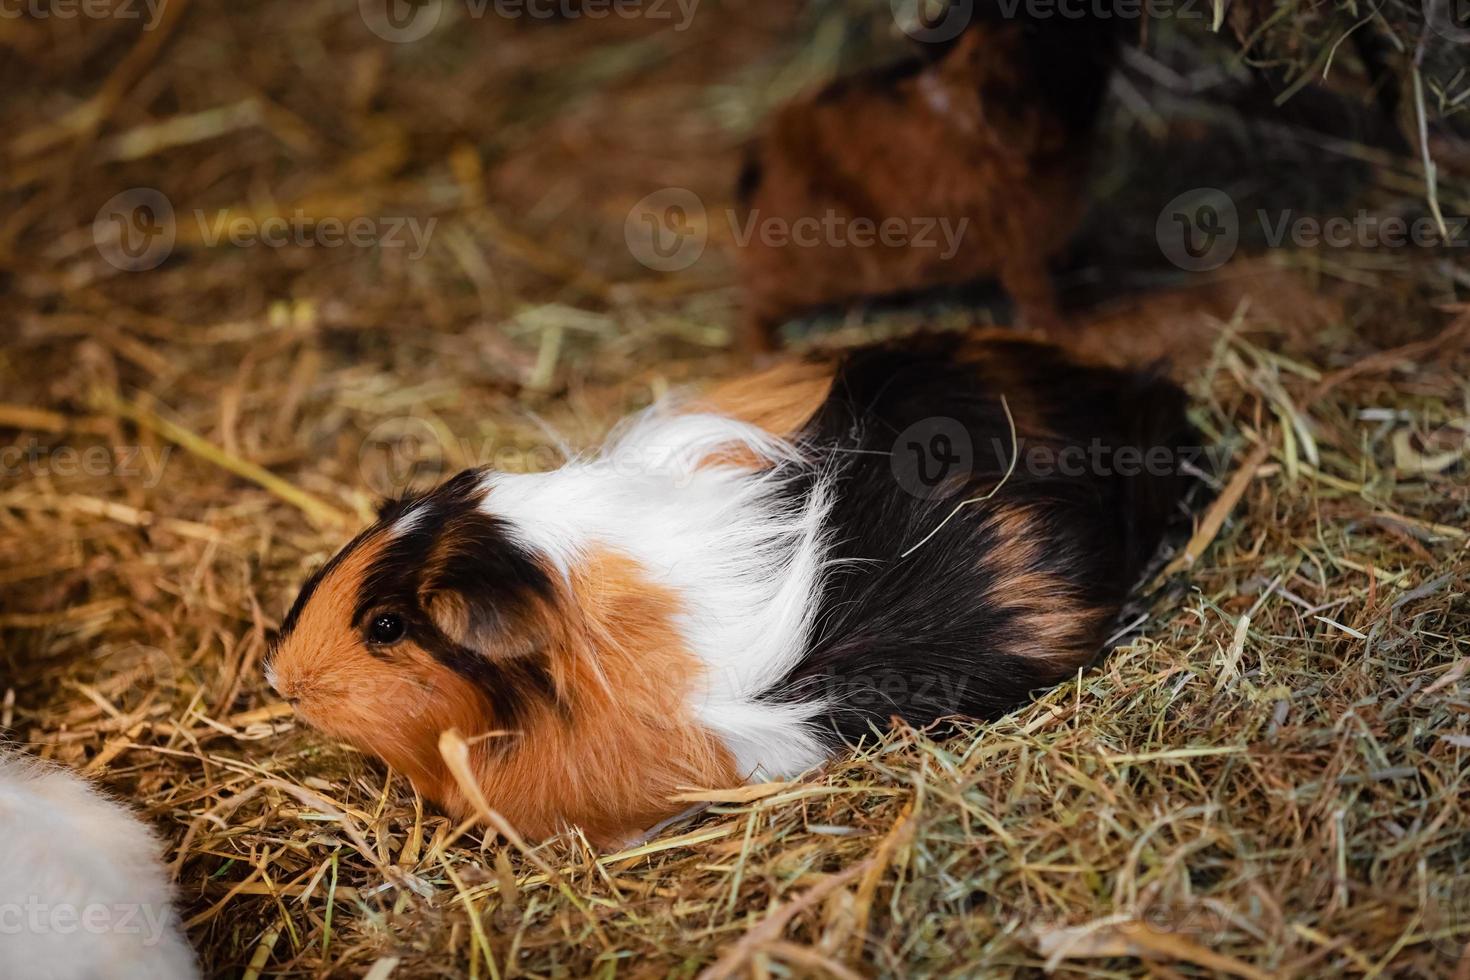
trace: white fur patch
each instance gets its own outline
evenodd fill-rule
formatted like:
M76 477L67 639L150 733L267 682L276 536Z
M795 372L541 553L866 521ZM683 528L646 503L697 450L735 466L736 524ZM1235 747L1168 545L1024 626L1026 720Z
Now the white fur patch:
M733 466L700 465L720 452L744 449L772 462L797 458L795 447L751 425L718 415L678 413L672 406L655 406L615 431L599 454L538 475L491 474L483 509L508 521L519 543L548 557L565 574L593 545L615 550L636 559L652 580L679 595L684 607L678 627L706 668L703 687L694 694L691 707L704 724L723 737L741 771L752 778L792 776L824 760L830 752L813 731L812 722L824 706L821 702L773 703L762 701L801 660L812 625L823 566L823 525L829 506L829 488L821 482L796 508L775 493L784 477Z
M172 902L172 890L158 856L161 846L150 830L122 806L104 797L67 770L28 762L0 748L0 976L34 978L106 977L115 980L183 980L199 976L193 954L183 938Z

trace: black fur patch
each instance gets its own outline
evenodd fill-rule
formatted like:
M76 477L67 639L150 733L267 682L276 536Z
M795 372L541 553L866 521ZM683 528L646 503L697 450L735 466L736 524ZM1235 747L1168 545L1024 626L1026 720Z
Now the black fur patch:
M348 555L368 540L407 518L408 526L399 528L366 572L354 604L350 627L361 630L375 614L391 610L405 618L408 637L444 665L478 686L489 697L499 723L511 723L530 698L545 699L554 695L548 664L542 650L526 650L513 657L495 658L454 640L438 627L421 603L426 590L454 593L466 612L473 634L489 635L516 622L517 615L535 601L551 601L554 592L550 573L507 535L502 521L477 507L485 495L482 470L466 470L429 492L388 502L380 509L378 522L360 534L308 580L280 628L282 640L295 628L302 610L325 577ZM382 655L391 660L391 646Z
M763 178L763 168L758 156L758 149L752 146L747 152L738 176L736 186L736 202L741 206L745 206L750 203Z
M951 715L994 717L1023 703L1031 691L1058 682L1058 667L1023 655L1027 617L1002 601L1008 581L991 557L1004 544L986 520L1001 511L1025 510L1028 530L1043 544L1030 571L1062 581L1056 608L1100 608L1116 614L1158 544L1189 482L1176 465L1193 443L1180 389L1152 376L1073 365L1052 348L1020 340L988 343L978 364L957 361L962 339L942 335L854 352L838 366L831 395L801 434L816 458L833 459L837 494L829 518L831 567L805 657L776 698L828 698L836 704L828 719L836 737L853 742L896 715L918 727ZM1006 473L1014 449L1000 396L1006 395L1020 430L1020 450L1041 446L1053 454L1069 447L1166 447L1172 471L1158 475L1109 475L1090 465L1078 475L1047 473L1023 457L994 497L963 507L908 558L899 557L940 526L958 503L992 491ZM899 484L892 456L901 433L934 431L935 419L943 432L959 427L970 438L971 457L936 496L923 496L923 485ZM1108 616L1083 648L1082 659L1101 650ZM793 480L790 493L804 496L816 474Z
M311 574L303 585L276 633L274 642L277 646L294 631L305 608L322 582L343 560L366 540L375 530L376 526L362 531L325 563Z

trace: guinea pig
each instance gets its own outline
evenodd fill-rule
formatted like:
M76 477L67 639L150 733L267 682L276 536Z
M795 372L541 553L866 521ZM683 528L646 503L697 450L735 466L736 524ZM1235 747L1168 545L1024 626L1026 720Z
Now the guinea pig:
M973 23L950 44L920 44L924 56L843 78L781 107L750 148L738 181L735 262L745 298L744 347L766 351L784 319L814 308L996 277L1029 326L1046 329L1059 323L1047 262L1064 248L1079 223L1093 126L1115 56L1117 19L1057 18L1044 22L1005 18L979 3Z
M1180 389L1152 375L1075 363L1054 347L1004 334L926 336L824 358L790 360L706 392L662 401L621 424L597 453L541 474L466 470L431 491L396 500L307 581L281 625L266 664L268 681L312 725L383 759L458 819L474 812L437 751L440 732L456 728L472 742L472 763L485 799L526 836L543 837L575 825L602 846L626 841L681 810L670 798L682 787L716 787L796 775L898 719L920 727L954 715L993 717L1091 661L1180 501L1187 479L1176 464L1189 438Z
M182 980L199 976L193 953L184 939L172 903L172 886L158 857L162 847L152 832L123 806L107 798L75 774L0 749L0 976L38 980Z

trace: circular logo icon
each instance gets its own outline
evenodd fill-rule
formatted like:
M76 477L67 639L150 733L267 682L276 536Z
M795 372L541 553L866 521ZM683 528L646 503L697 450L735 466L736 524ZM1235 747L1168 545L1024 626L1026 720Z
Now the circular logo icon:
M706 211L700 198L689 189L676 187L659 190L639 200L630 211L625 221L625 243L635 259L645 266L656 271L668 272L686 270L701 257L706 247L708 235Z
M1463 934L1470 921L1470 885L1466 884L1463 878L1452 877L1446 881L1442 881L1431 892L1424 908L1426 931L1430 938L1431 945L1448 959L1459 960L1463 951Z
M1223 190L1203 186L1176 196L1163 208L1156 222L1156 239L1164 256L1177 267L1187 271L1208 271L1218 268L1231 258L1237 247L1239 236L1239 224L1235 202Z
M103 259L120 270L131 272L151 270L163 263L171 253L176 239L176 225L173 205L163 193L153 188L139 187L123 191L109 199L98 211L92 226L94 242Z
M1456 44L1470 43L1470 0L1422 0L1424 17L1430 28L1440 36Z
M367 28L376 36L391 43L410 43L425 38L439 23L443 12L444 0L358 0L359 13Z
M920 499L944 499L955 494L966 486L974 467L974 449L969 431L958 420L948 417L931 417L915 422L902 431L893 444L890 456L890 465L895 480L906 492Z
M156 703L171 704L178 690L179 668L173 657L160 648L138 644L128 644L115 648L106 648L98 655L95 671L87 681L122 710L131 711L140 706L151 696Z
M438 430L427 420L415 415L384 420L373 427L363 441L359 455L359 467L364 483L373 494L386 499L399 497L414 487L437 481L446 467L446 454Z
M890 0L890 7L893 18L902 32L915 40L926 43L945 43L958 37L971 22L973 15L973 0Z

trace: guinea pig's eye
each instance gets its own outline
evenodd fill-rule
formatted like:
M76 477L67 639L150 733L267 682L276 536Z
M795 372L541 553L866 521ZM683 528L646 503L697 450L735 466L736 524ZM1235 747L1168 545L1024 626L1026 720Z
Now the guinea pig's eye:
M368 642L375 645L389 645L399 642L405 636L407 628L404 619L396 613L380 613L373 617L368 627L367 634Z

